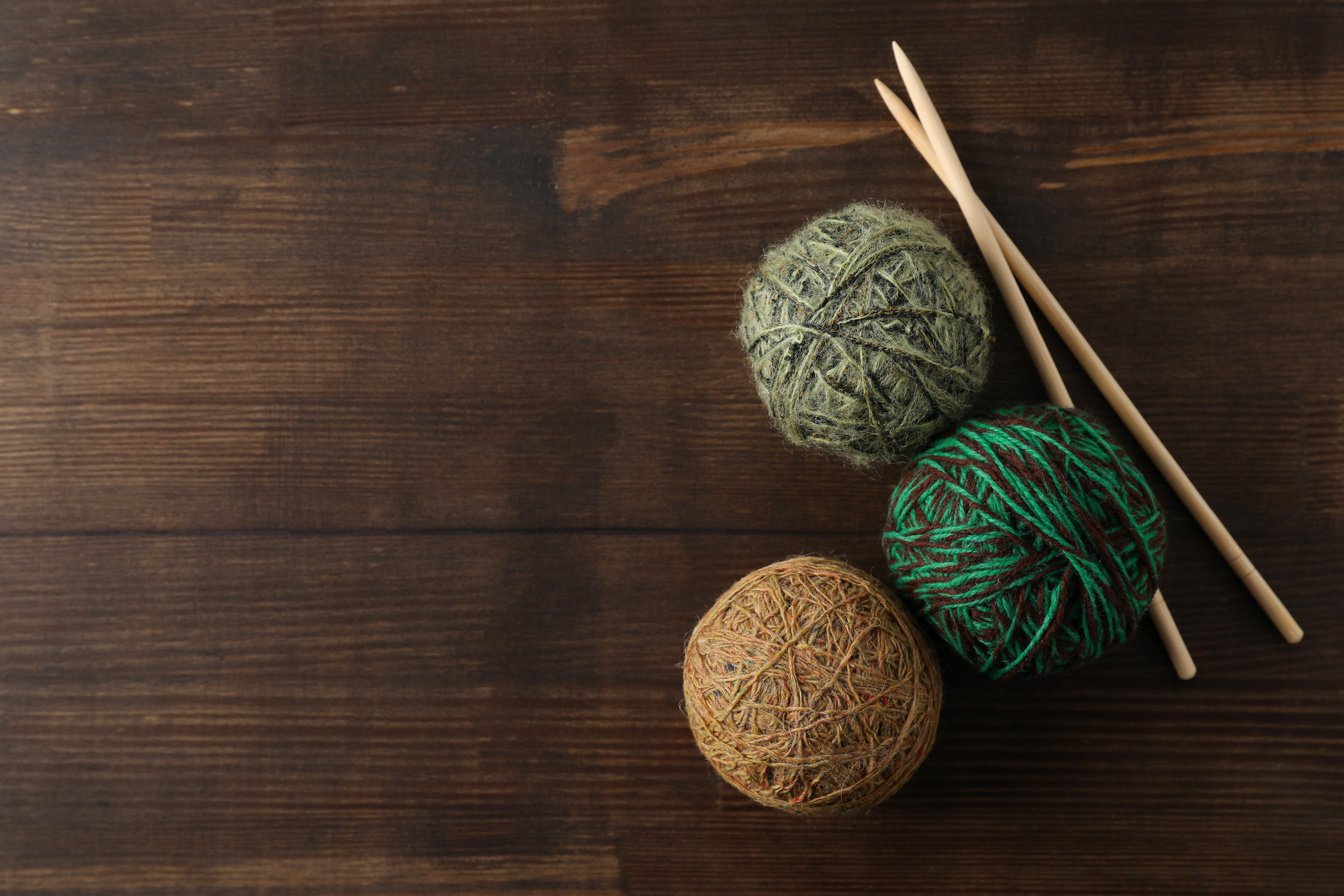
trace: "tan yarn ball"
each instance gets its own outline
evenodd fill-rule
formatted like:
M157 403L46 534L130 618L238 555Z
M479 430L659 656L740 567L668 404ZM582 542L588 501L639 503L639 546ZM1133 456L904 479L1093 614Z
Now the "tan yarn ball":
M758 803L798 814L839 814L868 810L900 789L924 760L934 743L942 701L942 683L935 656L910 615L877 580L842 562L811 556L785 560L750 573L728 589L698 623L687 643L684 665L684 699L690 726L700 751L725 780Z

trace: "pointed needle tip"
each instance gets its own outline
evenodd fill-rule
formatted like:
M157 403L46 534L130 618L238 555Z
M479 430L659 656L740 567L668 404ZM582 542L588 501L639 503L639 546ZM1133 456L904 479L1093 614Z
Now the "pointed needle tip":
M917 71L909 58L894 40L892 46L896 62L902 78L909 90L913 91L912 82L919 82Z

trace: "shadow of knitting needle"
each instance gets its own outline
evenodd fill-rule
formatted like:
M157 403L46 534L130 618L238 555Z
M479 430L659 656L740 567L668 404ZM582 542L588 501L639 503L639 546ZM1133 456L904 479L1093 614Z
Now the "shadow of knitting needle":
M990 222L988 212L975 195L943 124L915 69L898 45L893 42L893 48L903 80L924 125L924 131L945 183L956 199L988 264L1051 400L1061 406L1072 407L1073 403L1024 298ZM1169 657L1179 677L1187 680L1195 676L1196 668L1163 597L1159 589L1151 600L1151 613ZM886 86L879 83L880 92Z
M1106 399L1267 615L1287 642L1296 643L1302 639L1303 631L1178 464L1024 255L986 208L984 214L1013 271ZM938 160L918 119L882 81L875 80L878 91L888 108L936 175L951 189L951 185ZM984 209L977 197L974 202Z

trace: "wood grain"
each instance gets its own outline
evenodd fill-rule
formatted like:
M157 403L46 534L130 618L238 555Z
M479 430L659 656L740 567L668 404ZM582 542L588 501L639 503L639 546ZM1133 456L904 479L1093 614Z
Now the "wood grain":
M1002 2L621 4L340 0L146 3L17 1L0 33L0 893L470 893L1334 893L1344 873L1344 610L1344 362L1344 257L1344 9L1334 4ZM974 183L1308 632L1301 646L1285 646L1168 492L1172 547L1163 587L1201 670L1192 684L1176 682L1150 627L1106 661L1057 680L992 687L943 652L947 703L937 750L905 791L869 818L801 823L760 810L717 781L695 750L678 707L682 639L719 592L748 569L799 552L827 552L880 571L877 533L895 469L861 473L787 447L768 427L733 336L739 285L759 253L811 215L862 197L892 198L933 215L970 251L955 205L886 118L870 78L890 74L893 37L921 68ZM1045 397L1001 307L987 407ZM1082 407L1103 406L1068 362L1063 374Z

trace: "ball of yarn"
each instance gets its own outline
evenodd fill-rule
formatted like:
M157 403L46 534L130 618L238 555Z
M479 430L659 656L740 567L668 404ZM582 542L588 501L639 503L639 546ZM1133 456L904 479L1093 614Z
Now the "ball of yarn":
M895 207L856 203L838 212L820 216L764 255L744 290L739 337L748 354L756 387L776 427L790 442L838 454L858 466L906 458L964 414L985 382L989 361L990 332L984 291L965 261L935 225L917 214Z
M1099 423L1081 412L1054 406L1027 406L969 420L914 459L894 491L883 543L896 589L913 600L927 622L956 652L994 679L1041 675L1089 661L1124 642L1138 625L1157 586L1166 548L1165 519L1150 487L1124 451Z
M800 814L847 813L868 809L900 789L932 748L941 708L942 684L935 657L909 615L878 581L846 564L818 557L800 557L776 563L745 576L723 594L697 625L687 643L684 666L685 709L698 747L714 768L734 787L761 804Z

